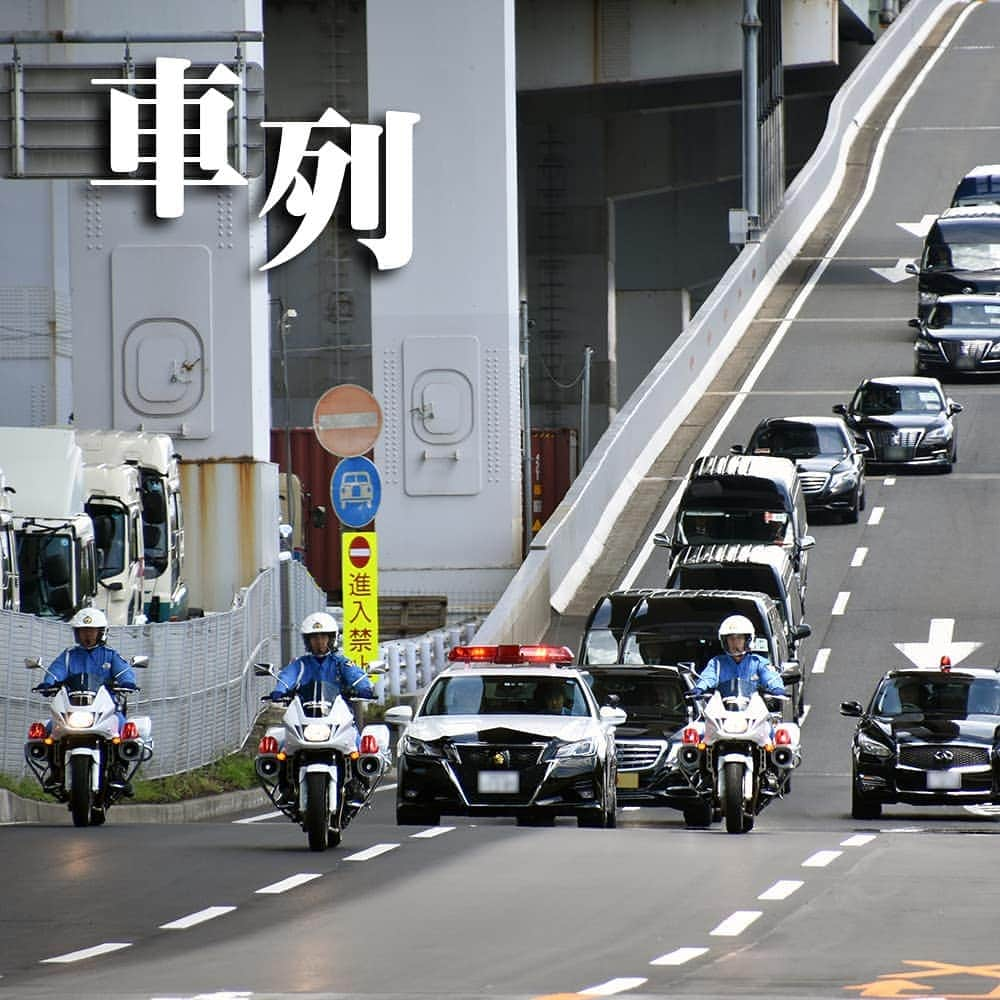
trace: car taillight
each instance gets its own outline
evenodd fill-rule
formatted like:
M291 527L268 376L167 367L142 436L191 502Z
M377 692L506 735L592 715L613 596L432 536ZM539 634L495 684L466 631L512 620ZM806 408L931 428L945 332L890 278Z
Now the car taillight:
M373 754L377 753L379 748L377 740L373 734L366 734L361 738L360 745L360 750L361 754Z
M278 744L277 739L273 736L265 736L260 739L258 747L258 752L262 754L277 754L278 750Z
M124 725L121 732L121 740L135 740L139 738L139 733L137 725L134 721L127 721Z
M43 739L46 734L45 724L41 722L33 722L29 725L28 734L28 739Z
M697 745L700 740L700 732L694 727L687 727L683 730L682 737L682 743L688 745Z
M774 743L777 745L790 745L792 742L792 737L790 731L786 728L782 727L778 727L775 732Z

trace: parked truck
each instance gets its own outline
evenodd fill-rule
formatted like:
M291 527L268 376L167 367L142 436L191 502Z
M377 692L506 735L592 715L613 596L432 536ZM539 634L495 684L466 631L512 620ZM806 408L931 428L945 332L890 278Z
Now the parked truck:
M71 428L47 428L0 427L0 462L8 481L9 512L13 519L21 612L67 620L83 607L93 605L97 592L96 555L93 523L84 508L83 456Z
M131 465L138 471L141 506L141 535L144 553L142 612L149 622L183 619L196 612L189 608L188 587L183 577L184 549L183 509L178 459L169 435L143 432L78 430L77 441L83 450L88 464Z

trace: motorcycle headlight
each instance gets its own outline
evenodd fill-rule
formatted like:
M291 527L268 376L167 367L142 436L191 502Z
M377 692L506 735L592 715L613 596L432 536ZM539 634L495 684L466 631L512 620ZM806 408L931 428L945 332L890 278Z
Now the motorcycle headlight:
M405 735L400 742L400 752L411 756L439 758L443 756L441 750L431 744L410 735Z
M881 742L873 739L864 733L859 733L857 737L857 745L861 752L884 759L891 757L893 752L891 749Z
M946 441L951 435L951 429L946 425L942 425L928 430L923 439L928 442Z
M557 758L578 758L594 756L597 752L596 743L592 738L583 740L566 743L560 746L557 750L555 756Z
M749 720L744 716L732 716L722 719L722 728L725 733L742 734L747 732L749 727Z
M79 729L83 729L93 727L95 720L95 714L91 712L75 711L70 713L67 719L67 723L70 728Z
M308 742L325 742L329 740L331 735L331 728L328 724L310 723L303 728L303 739Z

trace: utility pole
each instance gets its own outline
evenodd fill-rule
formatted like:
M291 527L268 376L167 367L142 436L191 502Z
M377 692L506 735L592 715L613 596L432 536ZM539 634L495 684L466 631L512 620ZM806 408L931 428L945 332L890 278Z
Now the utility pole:
M532 526L532 510L533 506L532 485L532 466L530 392L530 370L529 359L530 325L526 300L521 300L519 312L520 328L520 369L522 421L522 468L523 490L523 557L527 556L533 535Z
M758 87L758 48L761 23L758 13L757 0L744 0L744 13L742 23L744 45L742 87L743 133L743 200L747 215L747 239L751 242L759 240L760 224L760 171Z
M584 361L582 378L580 432L580 457L579 464L581 468L586 461L590 450L590 419L589 415L590 405L591 377L591 359L594 352L592 347L586 346L584 352Z

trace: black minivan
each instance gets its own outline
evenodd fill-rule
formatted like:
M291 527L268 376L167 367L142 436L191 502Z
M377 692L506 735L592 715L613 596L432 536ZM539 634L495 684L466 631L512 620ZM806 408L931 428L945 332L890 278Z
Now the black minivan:
M954 294L1000 294L1000 204L949 208L935 221L927 235L919 264L906 265L907 272L918 276L918 318L925 319L939 296Z

